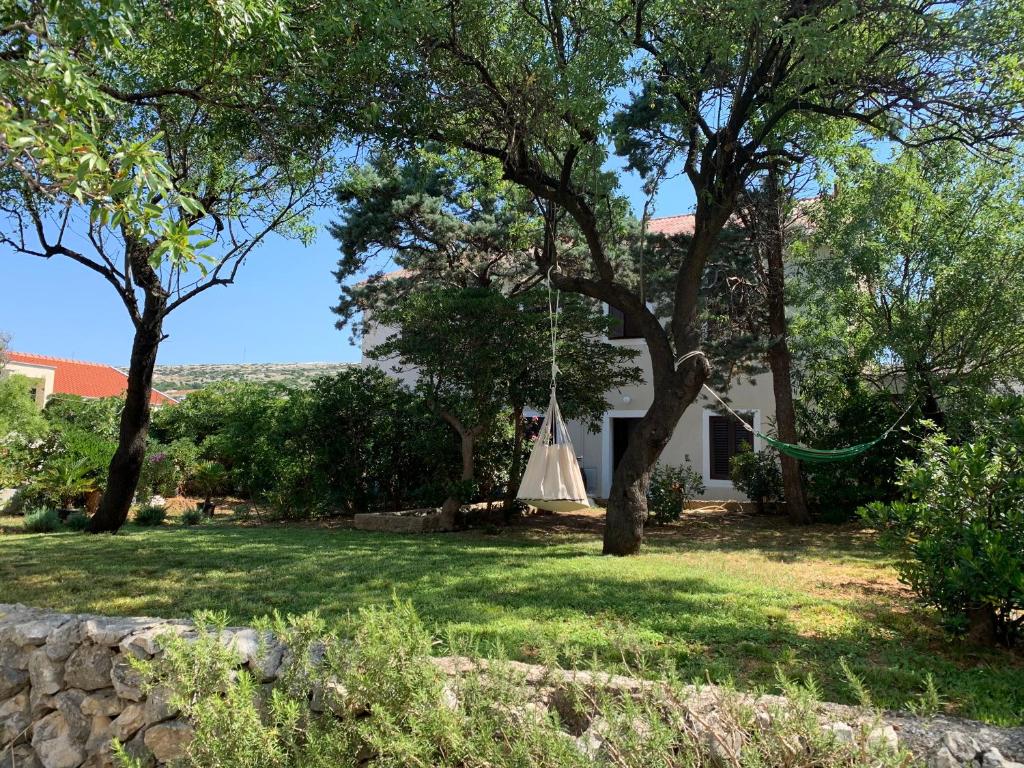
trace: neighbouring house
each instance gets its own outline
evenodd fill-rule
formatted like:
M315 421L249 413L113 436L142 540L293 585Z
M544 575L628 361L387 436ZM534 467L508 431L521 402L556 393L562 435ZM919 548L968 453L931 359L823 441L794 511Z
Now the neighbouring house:
M76 395L87 398L101 398L121 395L126 392L128 380L125 373L109 365L20 352L6 351L7 362L0 375L19 374L27 377L35 382L32 394L39 408L43 407L50 397L63 394ZM153 406L162 406L178 402L173 398L155 389L151 392L150 401Z
M608 409L604 415L599 432L591 432L580 422L569 422L568 427L590 494L605 499L609 493L614 468L624 452L632 429L652 403L654 391L651 382L651 361L643 338L626 323L622 323L618 332L609 337L609 343L636 348L641 352L635 363L644 371L644 383L607 393ZM706 488L704 499L746 500L744 494L735 488L729 478L729 461L734 454L750 445L757 451L763 448L761 439L753 435L733 417L722 415L705 392L685 412L661 457L661 462L673 465L689 464L701 473ZM730 406L746 418L755 432L765 430L774 421L775 405L770 373L734 382L729 390ZM394 332L393 328L374 326L371 321L362 341L362 366L375 366L408 385L414 385L417 377L415 369L396 370L396 360L375 361L367 353ZM652 219L648 225L649 231L670 235L686 234L693 231L693 215L682 215ZM612 316L619 312L614 308L605 308Z

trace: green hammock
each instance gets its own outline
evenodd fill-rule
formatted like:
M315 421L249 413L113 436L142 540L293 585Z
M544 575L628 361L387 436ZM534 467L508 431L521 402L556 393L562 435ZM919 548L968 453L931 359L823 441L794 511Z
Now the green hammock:
M815 449L784 442L758 432L754 434L783 453L796 459L810 463L825 463L850 460L863 454L885 439L899 424L912 408L916 401L912 401L910 405L883 434L871 441L837 449ZM731 414L752 433L754 432L751 426L738 414L713 390L705 384L704 388Z
M758 433L757 434L760 438L783 453L801 461L812 463L825 463L849 460L863 454L879 443L889 434L889 430L881 436L872 441L842 448L829 450L810 448L783 442L777 439Z

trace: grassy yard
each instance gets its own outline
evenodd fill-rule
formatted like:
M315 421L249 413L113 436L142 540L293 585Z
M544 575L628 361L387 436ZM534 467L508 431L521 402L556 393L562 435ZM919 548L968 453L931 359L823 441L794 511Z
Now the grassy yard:
M797 530L767 518L695 515L685 524L654 530L644 556L622 559L600 557L600 536L586 525L563 525L565 518L551 518L491 536L475 533L415 537L373 534L338 528L220 523L194 528L129 529L113 538L68 534L30 535L13 533L0 519L0 602L19 602L71 611L184 617L199 609L223 610L238 624L274 610L297 613L316 609L328 617L344 618L357 607L408 598L439 635L477 642L484 651L499 646L516 658L535 660L543 648L557 648L564 658L579 653L608 668L637 667L639 655L653 663L671 660L685 678L732 680L742 688L772 687L777 665L789 676L815 675L828 699L849 702L853 696L838 667L842 657L864 678L881 706L904 706L923 692L925 675L931 673L948 711L1003 724L1024 722L1024 657L1007 652L981 653L944 641L929 613L917 609L870 536L850 528L820 526Z

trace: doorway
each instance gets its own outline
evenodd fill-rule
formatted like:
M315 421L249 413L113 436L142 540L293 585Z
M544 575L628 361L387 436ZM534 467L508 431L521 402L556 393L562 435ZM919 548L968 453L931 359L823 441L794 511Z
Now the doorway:
M614 417L611 419L612 437L612 459L611 472L613 474L626 450L630 438L634 430L641 420L641 417Z

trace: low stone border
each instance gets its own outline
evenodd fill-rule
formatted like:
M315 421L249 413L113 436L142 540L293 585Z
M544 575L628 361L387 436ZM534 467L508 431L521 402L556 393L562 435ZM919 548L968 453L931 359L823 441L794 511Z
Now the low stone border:
M420 533L447 532L454 529L443 524L441 512L432 511L423 514L375 513L359 513L355 515L353 525L357 530L398 533Z
M127 657L151 658L160 652L157 637L170 633L196 637L193 623L143 617L120 618L65 614L22 606L0 604L0 765L21 768L113 768L109 743L115 736L146 766L163 765L184 753L194 731L167 702L167 692L156 689L147 696ZM883 712L880 720L862 708L823 703L818 709L823 727L833 731L838 739L852 739L863 726L872 729L867 737L907 748L931 768L1024 768L1018 761L1024 760L1024 728L1001 728L953 717L919 718L903 712ZM658 683L598 673L561 671L515 662L505 662L502 667L521 675L527 685L537 689L538 700L557 708L556 694L571 682L589 688L635 695L657 689ZM233 628L223 632L221 641L236 650L243 665L262 683L273 683L279 676L287 651L282 645L250 628ZM721 700L721 690L711 686L685 689L681 707L695 715L713 713ZM453 677L489 667L487 661L450 657L433 660L446 675ZM600 731L594 723L583 723L576 741L582 749L600 741ZM760 713L786 703L782 697L749 698Z

